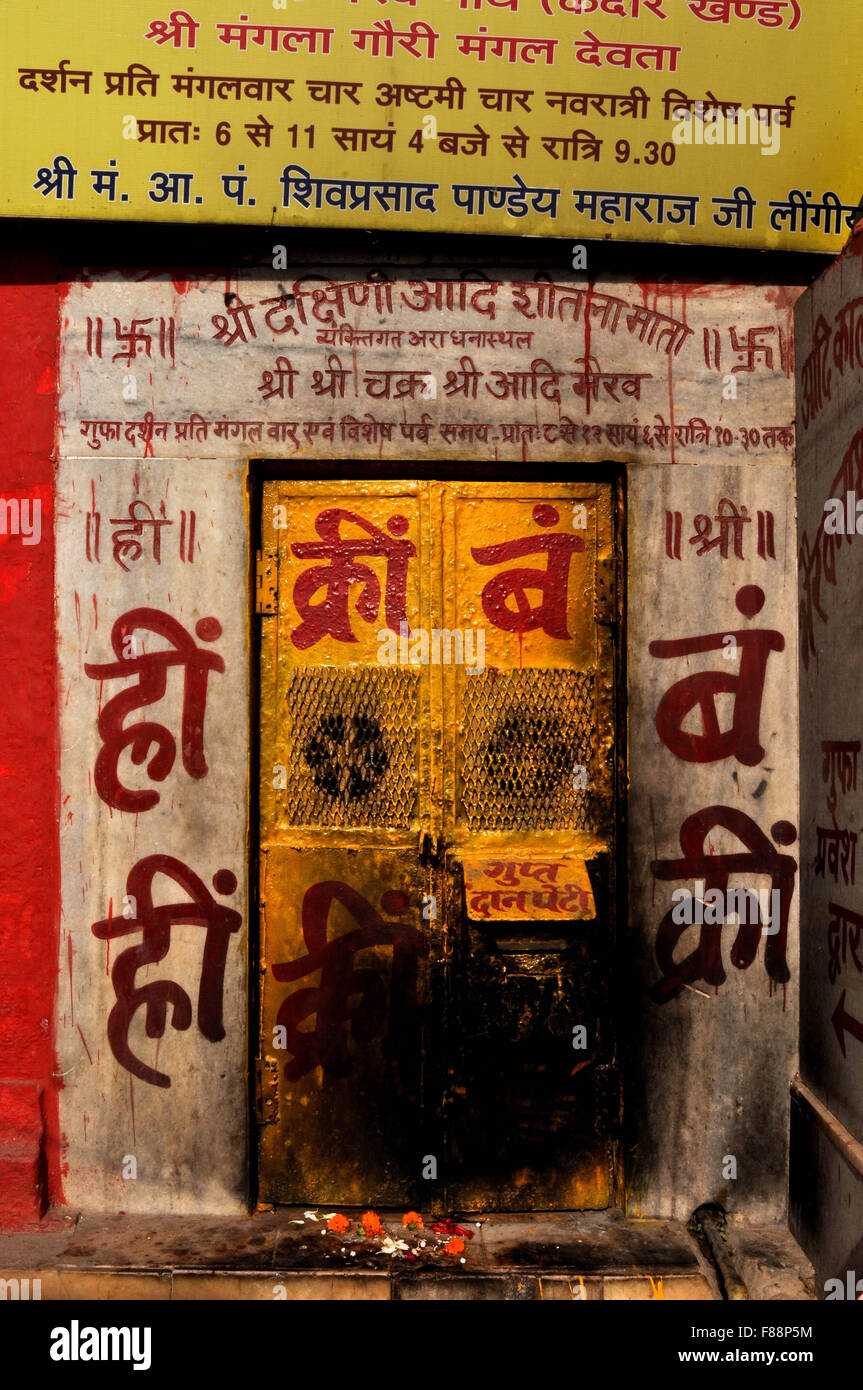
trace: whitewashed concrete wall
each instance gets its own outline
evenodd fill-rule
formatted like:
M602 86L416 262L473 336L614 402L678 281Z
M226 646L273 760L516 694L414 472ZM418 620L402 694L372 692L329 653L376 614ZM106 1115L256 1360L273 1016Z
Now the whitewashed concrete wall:
M792 1147L791 1192L794 1228L814 1264L820 1285L827 1278L863 1280L863 866L858 839L863 833L863 717L860 692L863 681L863 506L863 408L863 238L859 234L799 302L796 318L800 439L798 459L799 502L801 846L802 876L800 1089L795 1100L795 1139ZM842 530L837 532L824 511L829 499L838 500Z
M646 285L616 280L599 284L562 276L558 283L460 280L451 270L428 270L424 279L370 283L318 267L274 277L263 273L195 282L153 276L131 281L102 278L73 284L66 300L60 423L62 449L67 456L332 458L390 460L402 458L646 462L789 461L794 437L790 385L792 292L762 287Z
M237 1209L246 1198L247 1103L248 540L244 465L222 460L129 461L65 459L60 467L57 533L57 580L61 678L61 836L63 900L57 1018L66 1199L75 1207L133 1211L216 1212ZM152 1071L171 1080L168 1087L134 1074L111 1051L107 1022L117 1002L112 974L122 953L142 944L142 928L106 941L93 933L93 924L110 918L136 920L146 906L127 902L129 871L150 855L171 856L196 874L215 901L239 913L239 928L228 935L223 995L223 1039L204 1037L198 1000L206 932L199 922L173 925L165 958L138 966L132 985L143 992L166 980L185 991L191 1004L191 1026L178 1032L171 1001L162 1037L145 1035L146 994L127 1031L129 1051ZM142 607L174 619L198 648L220 654L225 670L208 672L203 740L206 775L190 776L183 764L183 699L191 668L179 664L164 670L165 698L125 715L125 728L147 720L162 726L177 743L173 766L163 781L156 781L123 750L115 766L121 788L159 796L147 809L120 809L121 794L107 773L100 793L95 769L104 744L97 723L119 693L152 678L129 647L129 676L88 676L86 667L113 664L112 627L123 615ZM163 521L154 558L154 526L143 524L140 551L111 543L130 507ZM151 881L154 905L191 902L189 891L162 873ZM138 658L176 648L174 638L135 627ZM225 869L238 881L234 893L217 893L212 877ZM209 617L222 628L215 641L196 636L195 625ZM218 1013L218 981L212 981L210 1009Z
M759 935L752 960L737 954L735 925L676 926L666 919L675 889L716 886L695 865L663 879L651 865L685 857L680 831L687 818L715 807L687 851L715 857L751 852L798 857L798 845L788 839L798 823L797 789L795 511L791 467L742 467L707 464L694 468L652 467L631 470L629 481L629 602L628 653L630 805L630 927L640 959L638 1015L635 1021L635 1145L629 1180L629 1210L634 1214L668 1213L684 1219L704 1200L764 1218L784 1211L790 1081L795 1067L798 1004L797 883L791 868L787 938ZM741 729L741 738L687 744L673 730L704 737L705 722L699 708L658 728L659 704L674 685L706 671L730 677L732 687L715 694L716 721L721 730ZM733 634L768 629L782 648L767 654L762 698L734 688L743 658L743 638L735 652ZM715 650L663 656L652 643L716 635ZM770 875L739 863L726 881L729 888L771 888ZM737 597L746 587L763 597L761 611L748 620L737 608ZM730 515L729 502L742 520L725 528L726 547L703 548L724 535L716 517ZM742 739L748 727L756 731L761 754ZM703 692L708 712L715 697Z
M63 932L57 1014L65 1079L61 1114L71 1203L125 1210L225 1210L244 1200L248 1133L245 1073L247 1035L245 838L247 826L248 524L244 500L244 461L251 457L347 460L443 459L523 461L578 467L613 460L629 466L630 941L639 957L637 999L625 1023L636 1053L631 1208L645 1215L688 1214L697 1202L722 1193L731 1205L762 1213L783 1205L788 1076L792 1065L797 982L793 910L789 928L787 989L771 987L762 954L743 972L727 965L731 929L721 930L728 980L716 994L698 981L666 1004L655 1001L657 931L674 884L656 882L650 863L676 854L681 819L716 802L747 813L765 833L782 818L796 824L793 551L791 309L796 293L788 289L566 282L552 305L547 286L467 285L450 266L415 285L393 285L393 311L368 283L346 291L322 268L189 283L146 275L77 281L65 301L60 427L62 508L57 530L63 763ZM91 924L119 910L132 864L155 852L175 855L210 885L219 868L237 875L236 894L218 899L243 914L243 930L230 937L224 993L224 1040L207 1041L196 1026L147 1039L140 1009L131 1028L134 1054L172 1077L169 1089L130 1076L110 1052L106 1026L116 998L108 968L139 933L106 943L93 936ZM177 758L154 807L137 815L105 805L94 788L100 690L82 666L110 661L110 624L141 604L172 614L191 634L200 617L217 617L226 670L209 676L205 736L207 777L191 779ZM760 726L766 754L758 765L683 763L662 745L653 720L664 689L697 666L737 669L717 652L690 662L652 658L649 641L746 627L733 605L740 584L763 584L767 602L757 624L781 631L786 649L769 657ZM173 524L161 528L161 560L114 561L112 537L136 498ZM138 981L176 980L195 1002L204 932L200 926L174 927L169 955ZM690 546L696 516L709 518L714 540L722 498L748 509L743 560ZM179 735L178 671L172 671L166 704L125 720L156 717ZM774 559L758 557L758 512L772 514ZM101 514L100 559L87 558L87 513ZM154 786L126 753L120 765L128 787ZM741 1163L736 1185L720 1178L725 1154ZM680 514L680 560L666 555L666 510L672 552ZM135 1182L121 1177L127 1154L139 1160ZM188 558L189 513L196 513L195 559ZM101 708L127 681L104 684ZM178 900L162 882L158 902ZM722 696L722 726L732 716Z

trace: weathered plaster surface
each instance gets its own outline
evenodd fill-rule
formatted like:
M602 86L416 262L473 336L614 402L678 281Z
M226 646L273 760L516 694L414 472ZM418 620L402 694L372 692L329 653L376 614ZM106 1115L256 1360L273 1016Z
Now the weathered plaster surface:
M16 510L26 505L31 524L38 514L39 525L25 541L4 507L4 529L0 537L0 661L3 713L0 722L0 842L2 849L3 910L0 924L0 1224L13 1226L37 1221L47 1205L61 1196L57 1115L57 1085L51 1012L56 973L60 870L55 828L58 792L55 675L53 500L59 305L53 258L34 255L15 260L20 282L0 285L0 302L5 321L13 326L0 357L0 496Z
M789 1083L795 1067L798 987L796 877L788 924L787 984L771 979L765 959L767 937L761 937L754 960L742 969L732 963L736 926L683 926L672 956L677 964L700 949L702 957L687 986L662 1003L646 994L675 972L661 968L656 955L657 934L677 888L694 889L695 873L664 881L651 872L654 861L681 858L680 829L687 816L717 805L742 813L769 839L777 821L797 826L795 521L793 478L791 468L736 469L708 463L696 469L651 468L631 471L629 491L629 606L630 926L640 961L634 1068L638 1086L631 1099L636 1125L629 1210L647 1215L665 1212L685 1219L700 1202L712 1200L756 1216L773 1216L784 1209ZM782 636L783 650L769 652L758 726L763 755L748 766L733 751L705 762L685 761L662 741L655 721L660 700L674 683L699 672L739 673L741 655L726 660L723 649L676 657L651 655L651 642L751 630L769 628ZM690 544L694 516L714 517L724 497L749 516L740 528L743 558ZM715 828L706 836L705 855L744 853L749 847L727 829ZM764 593L763 610L750 621L739 613L734 599L742 586L758 586ZM742 693L720 693L716 702L720 727L728 730L747 702ZM773 515L775 559L757 554L758 511ZM709 938L721 941L722 984L707 982L702 973ZM680 560L666 554L666 513L683 517ZM768 875L750 871L730 876L729 888L770 888ZM696 709L683 722L682 729L700 734L703 720ZM773 849L799 859L799 845L782 846L773 840Z
M796 316L800 437L798 455L800 625L800 713L802 906L801 1077L805 1084L858 1143L863 1142L863 970L861 864L849 862L847 837L838 862L828 848L833 831L857 838L863 831L863 772L860 749L863 738L860 691L863 674L863 618L860 601L863 584L863 540L858 533L835 534L827 530L825 508L828 499L840 499L840 511L857 527L857 504L863 497L863 298L862 239L857 237L800 301ZM792 1196L807 1249L820 1272L842 1276L851 1267L863 1278L859 1241L863 1227L863 1177L840 1160L823 1134L810 1134L811 1169L802 1157L792 1170ZM811 1109L800 1106L801 1152L805 1130L817 1127ZM851 745L837 763L825 743Z
M60 437L66 456L105 453L123 457L411 458L671 462L787 462L793 443L791 293L756 287L648 285L615 281L593 284L563 277L557 283L459 280L448 267L420 280L362 282L318 268L277 278L260 274L192 282L155 277L130 282L105 277L71 285L64 342Z
M244 468L226 461L121 461L65 460L60 469L57 533L61 688L61 849L64 874L57 1021L67 1200L82 1207L142 1211L213 1212L235 1210L244 1195L248 1116L246 1078L247 1023L248 547ZM192 1003L193 1019L187 1031L175 1031L170 1002L163 1038L145 1036L145 1007L138 1009L129 1032L131 1051L171 1081L167 1088L142 1080L116 1061L107 1040L107 1021L116 1001L111 972L121 952L140 943L140 931L111 940L96 939L93 923L123 914L129 870L154 853L178 858L212 889L213 874L227 868L238 880L237 892L219 899L242 914L242 928L230 937L225 973L222 1041L210 1041L199 1032L197 1000L206 932L199 924L175 925L164 961L137 970L136 988L167 979L182 986ZM177 741L177 756L165 781L155 782L123 752L118 762L119 781L125 789L158 791L158 804L136 813L108 805L95 784L94 771L103 743L96 722L112 698L135 685L126 678L100 680L87 675L84 665L112 663L111 627L124 613L144 607L169 615L192 635L199 620L215 616L223 632L209 647L224 658L225 670L209 672L203 737L207 775L193 779L184 769L180 750L184 667L169 668L165 698L126 715L126 728L145 719L163 725ZM171 522L161 529L160 562L154 560L150 528L144 527L140 559L120 550L128 571L113 557L111 518L125 518L136 500ZM157 876L152 887L155 904L188 901L188 894L172 880ZM139 654L169 650L170 641L138 628ZM188 553L189 516L195 512L194 558ZM130 1155L137 1163L135 1179L122 1176ZM186 512L184 559L180 552L181 512ZM101 517L97 560L92 516Z

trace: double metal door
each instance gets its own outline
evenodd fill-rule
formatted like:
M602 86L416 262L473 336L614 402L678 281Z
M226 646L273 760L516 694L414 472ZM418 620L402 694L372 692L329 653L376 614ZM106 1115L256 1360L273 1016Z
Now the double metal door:
M261 719L259 1176L262 1201L499 1210L600 1207L610 1202L619 1097L609 1004L612 940L615 691L614 498L609 484L267 482L262 517Z

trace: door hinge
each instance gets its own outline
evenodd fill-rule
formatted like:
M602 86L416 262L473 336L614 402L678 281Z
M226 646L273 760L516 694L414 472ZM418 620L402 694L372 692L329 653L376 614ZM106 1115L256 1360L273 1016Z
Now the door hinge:
M268 1056L256 1060L255 1069L255 1117L257 1125L265 1125L277 1123L279 1118L279 1093L278 1089L279 1073L279 1064L276 1058Z
M622 1093L620 1073L615 1063L605 1063L597 1066L594 1076L595 1100L598 1115L604 1118L604 1122L613 1127L621 1123L622 1113Z
M277 614L277 567L275 554L268 550L258 552L256 558L256 587L255 602L256 612L260 614Z
M595 618L597 623L604 624L615 623L618 619L617 601L616 568L615 555L610 555L597 560L595 576Z

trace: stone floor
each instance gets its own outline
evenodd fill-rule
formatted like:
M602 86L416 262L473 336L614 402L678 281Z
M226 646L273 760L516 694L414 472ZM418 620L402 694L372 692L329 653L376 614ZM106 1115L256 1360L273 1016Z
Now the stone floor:
M767 1223L742 1222L731 1218L728 1225L729 1247L732 1258L753 1300L782 1301L812 1300L816 1298L813 1268L786 1228Z
M200 1299L303 1300L700 1300L721 1298L715 1273L681 1223L625 1219L617 1212L511 1215L455 1219L474 1234L460 1259L422 1251L414 1262L384 1254L375 1243L328 1233L300 1210L282 1209L238 1218L107 1216L48 1216L39 1231L0 1234L0 1279L39 1279L42 1300ZM729 1243L752 1299L812 1299L811 1270L797 1246L783 1227L729 1224ZM401 1237L401 1215L379 1213L386 1228Z

